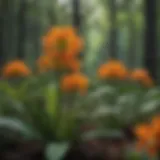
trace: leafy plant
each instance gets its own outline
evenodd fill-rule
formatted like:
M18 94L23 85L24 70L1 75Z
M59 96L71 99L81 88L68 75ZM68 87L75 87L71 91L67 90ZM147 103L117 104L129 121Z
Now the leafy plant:
M78 57L83 45L81 38L76 34L74 29L69 27L64 27L60 28L53 28L43 39L44 54L37 59L37 66L38 70L32 71L21 61L14 61L4 66L3 76L4 76L0 84L0 93L1 97L0 106L0 140L4 140L4 144L7 140L7 136L9 141L17 141L26 139L28 140L35 139L44 141L48 144L46 152L46 155L49 160L62 158L69 146L69 142L77 138L82 138L81 135L80 129L83 124L92 124L97 125L98 128L108 129L107 132L97 133L99 137L111 135L116 136L120 134L110 133L110 129L114 129L118 130L127 125L130 125L147 119L158 111L159 111L160 99L159 101L160 93L159 88L153 88L153 81L146 70L135 70L131 75L123 63L117 60L111 60L98 68L98 77L87 77L80 72L80 66Z

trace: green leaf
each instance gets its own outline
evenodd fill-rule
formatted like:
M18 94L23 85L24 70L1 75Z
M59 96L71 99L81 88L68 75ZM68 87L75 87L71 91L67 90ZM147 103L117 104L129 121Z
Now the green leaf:
M57 92L57 86L53 85L55 84L51 84L46 87L45 97L46 107L45 105L46 109L46 110L48 114L49 115L54 118L55 118L57 111L58 104L57 103L57 95L58 97Z
M26 115L26 111L25 107L21 101L19 101L11 97L7 96L3 96L3 99L0 99L1 103L0 112L1 115L5 115L7 116L11 115L13 116L14 114L14 118L16 115L16 117L20 117Z
M66 139L67 135L67 128L69 124L68 121L68 117L67 108L63 109L65 110L62 110L60 115L58 116L60 117L56 117L59 119L56 119L57 121L56 136L57 140L61 140Z
M114 138L123 139L124 138L124 134L120 131L119 130L115 130L111 129L113 130L100 130L90 131L83 134L85 135L82 135L82 139L86 140L98 138L108 138L106 139Z
M112 86L106 86L104 87L105 86L98 88L96 91L92 92L89 96L89 98L94 98L98 97L98 98L104 95L108 95L109 93L109 95L114 94L116 93L116 89Z
M159 105L160 107L160 101L158 100L152 100L146 103L142 104L140 112L141 111L143 113L152 113L154 111L158 111L156 110L160 108Z
M49 144L46 149L45 154L47 160L61 160L63 158L67 151L69 147L69 144L67 143L52 143L54 144Z
M24 123L21 121L15 118L5 117L1 117L0 120L0 127L1 131L7 130L7 132L10 132L17 133L17 135L21 135L23 137L28 139L29 138L36 138L39 136L25 123Z

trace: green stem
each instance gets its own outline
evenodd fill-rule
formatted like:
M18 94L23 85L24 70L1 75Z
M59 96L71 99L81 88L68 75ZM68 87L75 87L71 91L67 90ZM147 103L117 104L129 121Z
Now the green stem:
M55 128L56 134L55 132L56 140L61 140L62 136L60 133L61 133L62 128L61 124L63 120L63 109L62 102L63 94L60 87L60 80L63 74L61 73L57 73L56 77L57 89L57 110L55 119L56 125L55 123Z

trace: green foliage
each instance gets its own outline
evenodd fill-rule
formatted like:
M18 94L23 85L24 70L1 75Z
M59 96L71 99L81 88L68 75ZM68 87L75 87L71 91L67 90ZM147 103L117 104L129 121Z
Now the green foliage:
M1 81L0 86L1 101L0 102L0 140L3 139L1 145L10 141L17 141L20 137L27 140L36 139L44 141L48 144L53 143L46 148L46 155L49 160L58 159L66 153L69 145L64 142L69 142L77 138L81 138L85 140L93 139L97 137L105 138L114 137L119 137L123 138L124 136L121 131L121 128L126 126L135 124L144 120L149 120L151 116L159 112L160 100L160 92L158 87L152 88L150 89L134 82L127 81L113 80L100 81L95 78L90 84L87 95L83 96L76 93L69 94L63 93L60 89L60 79L55 74L50 72L45 74L34 76L24 79L15 79L7 81ZM97 125L97 128L93 132L82 135L79 131L80 127L84 124L93 124ZM1 137L5 134L5 139Z
M46 149L46 156L47 160L59 160L63 158L64 158L64 156L66 153L69 147L70 146L66 143L52 143L54 144L49 144ZM54 150L54 154L53 152Z
M132 125L139 122L150 119L150 117L160 111L160 92L159 87L147 89L138 84L128 82L114 81L99 82L95 77L91 77L92 81L87 95L83 96L75 94L73 95L65 94L60 92L55 73L47 73L45 74L33 76L26 79L14 79L5 81L1 80L0 85L0 146L9 141L16 141L19 139L34 139L43 140L50 144L46 150L46 156L48 160L59 159L65 154L68 147L68 143L59 143L62 142L67 142L80 137L79 129L82 124L91 123L98 125L98 128L102 128L104 132L100 132L95 131L88 135L86 139L100 137L119 136L109 130L111 129L119 129L127 125ZM25 23L20 25L19 8L22 7L19 0L14 1L8 4L5 0L0 0L1 14L1 22L3 25L1 38L4 43L2 51L4 60L9 60L18 56L19 49L22 49L21 56L33 67L34 61L41 52L40 39L43 33L46 32L51 25L66 24L70 24L72 20L68 17L72 17L72 11L69 3L61 4L56 1L43 0L27 1L24 7L26 11L23 16ZM109 37L110 26L115 28L121 32L121 27L129 28L131 18L135 26L134 31L136 35L133 41L141 42L140 37L143 32L143 21L144 17L141 12L142 8L142 4L137 3L133 9L134 14L129 13L129 8L124 7L127 1L121 2L117 8L116 13L116 22L115 26L111 26L109 16L113 11L109 5L107 0L100 1L94 0L91 5L88 1L84 0L82 4L83 7L82 20L83 25L82 32L87 43L85 61L85 67L90 74L95 73L95 62L100 62L110 54L107 52ZM124 37L130 37L132 30L128 33L126 29L123 35L117 38L120 49L126 46L130 52L136 43L127 43ZM22 33L18 30L24 31L24 40L22 44L18 36ZM134 154L131 159L139 159ZM140 48L139 46L136 53L141 53ZM141 64L140 58L135 59ZM122 59L124 54L120 52ZM135 54L139 57L143 54ZM9 19L12 21L5 21ZM132 40L132 35L130 40ZM127 52L127 54L132 54Z
M36 77L31 77L27 79L16 79L4 82L2 81L0 85L1 89L0 95L2 99L0 105L0 115L6 117L5 122L9 116L10 120L7 121L13 121L15 125L19 126L19 132L22 132L24 127L29 133L33 133L34 138L35 133L38 133L39 137L44 140L49 141L63 141L73 139L76 131L75 129L77 124L76 122L77 120L77 115L79 108L75 107L80 104L75 105L75 100L74 96L68 97L68 94L60 93L59 84L56 83L51 79L55 76L50 76L50 72L49 74L40 75ZM6 124L6 128L9 128L8 123L0 124L0 126ZM32 137L32 136L28 136L28 139ZM17 121L13 120L17 118ZM17 124L21 122L21 125ZM31 126L28 128L28 124ZM68 103L69 98L70 102Z
M132 84L127 84L126 81L124 86L124 84L118 85L120 84L116 84L106 87L103 86L96 91L95 94L99 94L96 98L94 95L94 102L97 101L97 106L100 106L97 108L92 108L92 113L93 117L100 121L101 125L103 124L105 126L110 128L114 127L115 128L120 128L128 125L132 125L138 122L140 122L144 120L148 120L148 119L159 111L160 100L159 99L160 93L159 89L155 88L151 89L146 89L138 85Z
M124 132L122 132L119 130L108 129L108 130L106 129L104 130L99 130L87 132L83 135L82 134L82 139L87 140L102 139L115 139L113 138L122 139L122 141L125 137L123 133Z

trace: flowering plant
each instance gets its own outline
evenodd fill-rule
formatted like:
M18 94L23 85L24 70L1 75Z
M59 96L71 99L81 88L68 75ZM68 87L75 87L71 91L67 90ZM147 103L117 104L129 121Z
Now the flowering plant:
M79 58L79 55L83 48L84 42L72 27L57 27L51 29L43 38L43 53L35 62L35 68L31 69L22 60L15 60L6 64L2 70L2 79L0 83L0 93L2 98L0 104L0 135L10 136L10 132L16 133L11 136L11 139L19 139L19 135L24 139L36 139L45 141L46 143L53 142L55 143L48 146L46 153L47 157L56 159L60 159L68 148L68 141L70 141L81 136L80 128L83 124L90 123L97 125L100 128L114 128L118 129L123 127L126 125L130 125L147 118L157 111L160 103L159 99L160 93L158 89L154 88L154 84L152 79L147 71L143 69L137 69L131 72L121 61L112 59L100 66L96 77L88 77L81 72L81 62ZM54 154L51 152L55 150Z
M18 139L20 134L23 138L32 139L39 139L44 141L55 142L51 147L58 147L58 143L62 145L60 152L53 155L58 158L67 148L66 143L59 143L69 141L77 137L79 129L78 126L77 115L80 109L75 99L83 97L87 93L88 87L88 78L80 72L80 64L78 59L78 55L82 49L82 40L76 33L75 29L71 27L60 27L51 29L43 39L43 55L37 60L35 70L31 70L22 60L14 60L3 66L2 75L3 78L0 85L1 93L4 98L1 107L0 128L3 128L3 135L5 127L7 137L8 131L17 133L11 138Z

